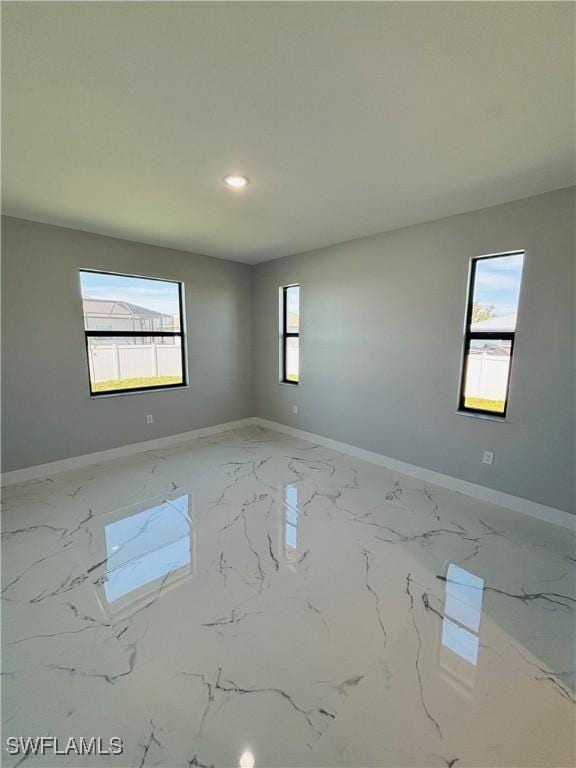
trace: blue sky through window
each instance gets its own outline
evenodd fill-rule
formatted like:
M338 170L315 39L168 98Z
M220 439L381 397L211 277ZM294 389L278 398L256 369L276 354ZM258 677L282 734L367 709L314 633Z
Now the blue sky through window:
M289 313L299 314L299 286L293 286L288 289L287 294L287 308Z
M103 299L117 301L125 301L178 318L179 314L179 295L177 283L150 279L82 271L80 274L82 294L82 298Z
M517 310L524 254L515 254L513 255L477 260L473 300L484 305L494 305L496 316L506 315L516 313Z

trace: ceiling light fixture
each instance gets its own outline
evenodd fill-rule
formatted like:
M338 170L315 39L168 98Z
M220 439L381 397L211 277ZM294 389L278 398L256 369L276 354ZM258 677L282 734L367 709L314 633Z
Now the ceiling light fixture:
M246 176L236 175L226 175L223 180L226 185L230 188L235 190L239 190L245 188L249 184L249 180Z
M253 754L250 750L246 750L240 757L240 768L254 768L255 764L255 759Z

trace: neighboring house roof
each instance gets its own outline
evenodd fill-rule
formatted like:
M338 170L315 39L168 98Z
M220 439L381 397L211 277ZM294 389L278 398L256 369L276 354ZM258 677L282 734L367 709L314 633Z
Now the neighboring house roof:
M500 340L487 340L484 342L479 342L484 345L481 347L476 346L470 349L469 355L479 355L481 354L499 356L509 356L509 348L510 342L506 341L500 343ZM479 343L477 340L475 344Z
M505 315L497 316L484 320L476 322L471 324L470 330L474 332L478 331L480 332L484 331L488 332L499 331L505 331L509 332L515 330L516 322L516 313L512 313Z
M100 315L134 317L171 317L170 315L125 301L114 301L99 299L83 299L83 306L85 315Z

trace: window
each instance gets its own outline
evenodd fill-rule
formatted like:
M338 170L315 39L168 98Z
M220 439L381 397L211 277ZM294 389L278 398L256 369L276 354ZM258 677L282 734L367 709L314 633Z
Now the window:
M300 298L300 288L297 284L281 288L281 382L297 385L299 380L299 358Z
M471 261L470 280L468 298L459 409L464 412L471 412L502 417L506 416L511 366L515 336L517 312L524 255L524 251L506 254L476 258Z
M178 282L85 270L80 270L80 279L91 395L150 390L156 388L181 387L186 384L183 321L183 285Z

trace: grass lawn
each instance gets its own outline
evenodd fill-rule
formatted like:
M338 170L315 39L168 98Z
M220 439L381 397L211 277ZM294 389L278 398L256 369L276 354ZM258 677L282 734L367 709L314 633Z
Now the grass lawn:
M500 400L494 400L483 398L473 398L465 397L465 407L469 408L485 410L500 414L504 413L504 401Z
M183 383L181 376L159 376L155 377L139 377L114 380L101 381L92 385L93 392L104 391L118 390L158 386L164 386Z

